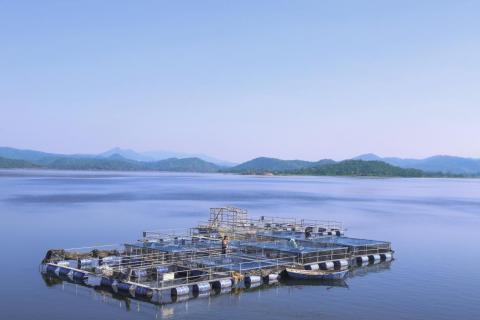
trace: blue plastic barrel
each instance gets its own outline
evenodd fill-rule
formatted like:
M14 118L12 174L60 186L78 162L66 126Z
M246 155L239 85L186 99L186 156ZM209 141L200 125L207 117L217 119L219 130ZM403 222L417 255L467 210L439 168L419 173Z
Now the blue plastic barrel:
M58 274L63 276L67 276L70 272L71 270L67 268L61 267L60 267L58 271Z
M135 289L135 296L138 297L151 297L153 294L153 290L144 287L138 286Z
M77 271L73 271L73 278L79 280L83 280L85 277L85 273Z
M112 286L113 282L113 280L109 278L103 277L102 276L101 283L100 281L101 286L108 286L108 287Z
M46 270L47 273L56 273L56 271L58 267L59 266L49 265L51 264L47 265Z
M279 277L279 274L275 273L273 273L268 275L263 278L264 283L269 284L273 283L278 281Z
M129 292L131 288L132 285L127 283L119 282L121 283L117 283L117 287L118 291Z
M231 287L232 285L233 284L231 279L223 279L221 280L220 280L212 282L212 288L216 289L220 289L227 288Z

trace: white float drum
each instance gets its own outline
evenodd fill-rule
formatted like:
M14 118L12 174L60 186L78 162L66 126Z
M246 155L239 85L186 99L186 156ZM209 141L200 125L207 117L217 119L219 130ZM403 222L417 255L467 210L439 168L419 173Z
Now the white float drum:
M304 266L305 270L318 270L320 268L319 264L309 264L311 265L306 265Z
M251 276L246 276L244 280L246 285L250 285L254 283L261 283L262 278L259 276L253 275Z
M380 254L375 254L373 255L369 255L368 257L370 262L371 262L375 264L379 263L381 260Z
M216 289L220 289L229 288L232 286L232 280L228 279L221 279L223 280L219 280L212 283L212 288Z
M391 252L387 252L389 253L380 254L381 260L386 261L391 261L392 259L392 254Z
M320 268L320 269L325 270L329 270L334 269L334 263L331 261L325 261L327 262L323 262L319 264Z
M266 276L263 278L264 282L264 283L269 284L273 283L278 281L279 277L279 274L275 273L273 273Z
M334 261L334 269L337 270L343 270L347 268L349 264L347 260L341 259L343 260L340 260Z
M360 265L367 264L369 261L369 257L367 256L359 256L361 257L357 257L356 260L357 264Z

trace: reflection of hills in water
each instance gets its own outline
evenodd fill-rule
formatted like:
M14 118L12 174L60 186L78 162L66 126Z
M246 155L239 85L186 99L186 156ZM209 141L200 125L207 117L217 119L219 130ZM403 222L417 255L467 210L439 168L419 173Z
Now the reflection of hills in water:
M138 297L134 298L127 293L115 292L110 287L89 287L80 281L76 281L64 276L58 276L51 274L41 274L46 286L51 287L61 286L63 291L72 293L77 296L88 297L106 304L115 305L117 308L119 303L127 311L131 311L134 304L134 310L141 312L153 312L156 316L163 317L171 316L175 312L175 308L169 308L168 305L184 303L193 298L207 298L209 302L213 297L225 294L239 295L260 290L267 290L282 287L294 287L313 286L324 287L328 290L334 288L348 288L347 282L349 278L359 277L363 277L373 273L389 271L392 261L375 264L372 264L351 268L346 280L296 280L284 278L279 282L271 284L259 284L245 285L202 293L175 297L170 296L170 292L163 294L161 303Z

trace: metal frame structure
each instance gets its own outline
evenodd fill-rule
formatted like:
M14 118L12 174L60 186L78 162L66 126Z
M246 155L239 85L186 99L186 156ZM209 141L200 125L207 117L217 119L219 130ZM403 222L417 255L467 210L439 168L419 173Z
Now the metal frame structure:
M170 290L177 292L183 290L188 292L190 287L206 285L209 290L215 286L230 287L235 281L255 277L256 281L276 275L287 267L322 268L326 269L351 267L356 257L363 261L375 263L393 258L390 242L349 238L341 236L344 230L341 222L263 216L258 219L250 219L246 210L231 207L211 208L208 222L188 230L166 230L144 231L139 242L120 245L110 245L59 250L54 250L47 255L42 266L43 271L81 281L86 279L95 286L109 285L113 290L123 290L131 293L146 296ZM227 252L223 252L221 240L224 236L228 236L230 240Z

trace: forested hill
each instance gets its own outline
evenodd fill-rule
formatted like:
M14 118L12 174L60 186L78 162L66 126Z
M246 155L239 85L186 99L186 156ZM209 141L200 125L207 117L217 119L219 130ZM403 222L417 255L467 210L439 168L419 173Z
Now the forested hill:
M429 177L444 176L444 174L438 173L429 173L416 169L407 169L398 167L379 161L346 160L337 163L314 167L305 168L289 172L285 172L286 174L303 175L332 176L366 176L389 177Z
M232 168L226 169L223 171L242 174L262 174L285 175L299 175L322 176L366 176L389 177L433 177L452 176L447 174L439 173L426 172L416 169L409 169L393 166L384 162L380 161L346 160L338 162L331 160L322 160L315 162L310 162L294 160L283 160L267 158L258 158L239 165Z
M225 169L224 171L233 173L252 174L275 173L280 173L290 171L303 169L327 164L331 164L335 163L335 161L327 159L314 162L299 160L284 160L273 158L263 157L259 157L230 168Z
M24 160L10 159L2 157L0 157L0 168L39 168L40 166L34 164Z

